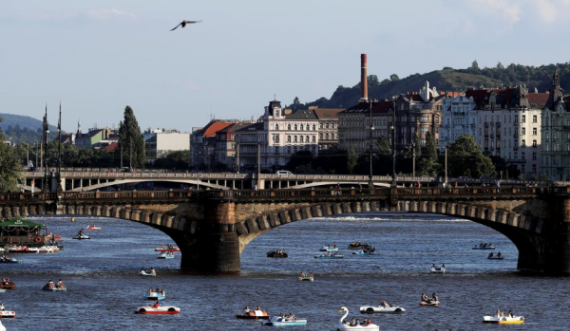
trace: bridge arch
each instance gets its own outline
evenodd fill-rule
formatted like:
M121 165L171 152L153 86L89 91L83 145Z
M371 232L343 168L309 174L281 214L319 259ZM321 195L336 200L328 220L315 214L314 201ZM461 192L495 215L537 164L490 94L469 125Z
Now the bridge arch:
M181 183L212 188L212 189L225 190L229 190L229 188L225 186L191 179L122 179L118 180L96 184L90 186L74 188L68 192L76 192L97 190L106 187L117 185L133 183L154 182L162 182Z
M257 216L236 224L236 231L239 239L240 255L250 242L260 235L274 228L290 223L316 217L322 217L378 211L402 211L418 213L440 214L470 220L474 222L491 228L510 239L519 251L518 268L523 269L535 270L536 264L541 262L544 257L537 243L542 240L541 236L547 229L544 221L536 218L505 210L491 208L487 206L469 203L459 202L409 201L399 201L396 206L390 206L388 201L339 202L316 204L286 208Z

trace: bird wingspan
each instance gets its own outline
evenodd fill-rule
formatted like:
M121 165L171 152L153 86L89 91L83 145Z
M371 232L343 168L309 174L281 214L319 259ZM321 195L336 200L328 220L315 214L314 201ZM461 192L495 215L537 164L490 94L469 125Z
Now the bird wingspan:
M169 31L172 31L176 29L183 24L181 23L179 24Z

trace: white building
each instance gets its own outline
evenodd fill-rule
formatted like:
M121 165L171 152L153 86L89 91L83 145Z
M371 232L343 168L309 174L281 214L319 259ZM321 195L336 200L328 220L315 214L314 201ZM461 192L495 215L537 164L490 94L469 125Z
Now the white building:
M456 142L455 141L460 137L466 134L473 136L477 140L477 129L478 118L475 103L473 97L467 97L463 94L457 94L453 93L453 96L444 98L442 102L442 121L440 129L440 138L439 147L442 152L449 144Z
M149 129L144 133L146 154L148 163L154 163L156 159L164 157L170 152L175 151L190 150L190 133L182 133L175 130L156 129L154 130Z

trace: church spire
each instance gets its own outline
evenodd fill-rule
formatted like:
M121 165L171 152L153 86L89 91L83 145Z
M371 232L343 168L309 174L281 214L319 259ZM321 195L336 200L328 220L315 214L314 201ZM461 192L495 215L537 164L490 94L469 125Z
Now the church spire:
M559 70L558 67L555 71L555 73L553 75L553 88L559 87L560 85L560 81Z

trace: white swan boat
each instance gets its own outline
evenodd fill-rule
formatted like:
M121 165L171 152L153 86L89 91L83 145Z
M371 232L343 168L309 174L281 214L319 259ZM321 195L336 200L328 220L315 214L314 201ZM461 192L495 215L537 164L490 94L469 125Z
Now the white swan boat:
M144 306L138 307L134 314L136 314L165 315L179 314L180 312L180 308L173 306L164 306L155 304L154 306Z
M345 320L349 314L349 310L345 307L343 307L338 311L340 312L344 312L344 314L340 319L337 326L337 331L357 330L362 331L379 331L380 329L379 325L374 324L362 325L350 326L349 320L345 322Z
M433 273L445 273L446 271L445 265L443 263L441 267L438 267L434 265L430 268L430 272Z
M0 318L15 318L16 316L16 315L14 311L12 311L2 310L4 311L0 311Z
M138 273L143 276L156 276L156 271L155 273L149 272L148 272L143 269L144 270L142 270Z
M500 315L486 316L483 317L483 322L486 323L509 324L523 324L525 320L523 316L508 316L501 314Z
M360 312L363 313L368 313L370 314L375 313L394 314L398 314L402 313L406 311L403 307L398 306L386 305L388 306L380 305L378 306L361 306L360 308Z
M1 323L1 320L0 322L0 331L7 331L6 327Z
M307 320L305 319L301 319L293 317L294 318L290 318L279 316L273 316L268 320L261 323L262 325L271 326L302 326L307 325Z

